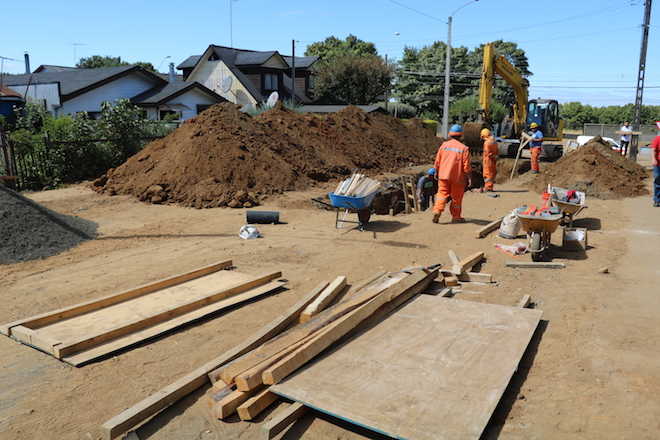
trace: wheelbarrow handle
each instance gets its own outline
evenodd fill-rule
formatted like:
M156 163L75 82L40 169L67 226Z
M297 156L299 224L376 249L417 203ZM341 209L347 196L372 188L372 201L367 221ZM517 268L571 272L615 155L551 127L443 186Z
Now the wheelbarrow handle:
M336 208L336 207L317 198L312 198L310 199L314 202L316 202L331 208Z

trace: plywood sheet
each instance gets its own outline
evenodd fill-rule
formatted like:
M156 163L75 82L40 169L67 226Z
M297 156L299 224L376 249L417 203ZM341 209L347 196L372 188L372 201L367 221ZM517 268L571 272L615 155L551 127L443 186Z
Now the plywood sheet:
M538 324L542 313L538 311L421 295L384 320L281 383L271 387L271 391L326 413L396 438L413 439L478 439L509 382Z

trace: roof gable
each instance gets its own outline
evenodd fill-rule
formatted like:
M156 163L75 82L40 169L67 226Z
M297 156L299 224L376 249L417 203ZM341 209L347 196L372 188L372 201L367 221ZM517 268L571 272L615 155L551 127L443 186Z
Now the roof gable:
M74 69L58 71L44 71L40 73L17 75L12 75L3 77L3 83L9 86L14 85L21 85L51 83L59 83L60 87L60 91L63 101L67 100L119 78L132 73L137 73L142 75L153 81L155 85L164 84L168 82L155 74L146 70L139 66L129 65L92 69Z
M176 97L193 89L197 89L206 94L218 100L218 102L223 102L227 101L226 99L198 82L190 82L178 81L173 83L168 83L167 85L155 87L132 98L131 101L140 105L160 105Z

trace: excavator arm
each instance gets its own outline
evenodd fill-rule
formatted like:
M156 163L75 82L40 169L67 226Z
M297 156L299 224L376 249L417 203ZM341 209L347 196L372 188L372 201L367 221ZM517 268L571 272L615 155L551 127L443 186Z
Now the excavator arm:
M524 129L527 113L527 105L528 95L526 83L524 79L513 65L504 57L495 53L492 43L484 45L483 63L479 95L480 105L485 121L490 123L490 108L492 97L492 91L495 73L500 76L514 89L515 100L513 116L515 129L515 133L520 133Z

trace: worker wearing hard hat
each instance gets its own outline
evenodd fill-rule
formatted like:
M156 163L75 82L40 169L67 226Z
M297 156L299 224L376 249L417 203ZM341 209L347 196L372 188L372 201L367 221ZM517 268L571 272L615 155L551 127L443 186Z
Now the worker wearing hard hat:
M532 138L530 142L531 161L531 165L532 173L538 174L540 170L539 163L539 157L540 157L543 140L543 134L539 128L539 125L534 122L530 124L530 128L532 132Z
M433 210L433 223L438 223L446 204L450 202L449 210L452 216L452 223L464 223L465 219L461 216L463 195L466 187L470 185L470 175L471 169L469 148L460 141L463 135L462 125L454 124L448 133L450 138L439 147L434 164L438 181L438 191Z
M481 131L480 136L484 143L483 146L483 165L484 191L493 191L497 171L496 164L499 152L498 146L494 136L488 128L483 128Z
M437 192L437 182L435 178L436 174L436 168L430 168L425 174L418 179L417 186L417 191L418 199L420 200L421 210L425 211L431 204L434 200L434 197Z

